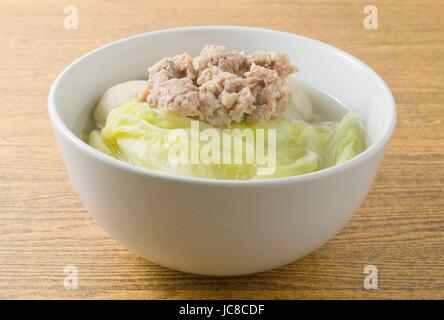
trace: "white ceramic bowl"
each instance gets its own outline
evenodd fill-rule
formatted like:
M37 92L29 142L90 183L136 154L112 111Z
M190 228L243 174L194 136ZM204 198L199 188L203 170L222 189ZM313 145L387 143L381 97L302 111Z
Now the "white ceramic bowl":
M260 272L286 264L311 252L326 242L344 226L363 201L372 183L395 125L396 109L392 94L382 79L371 69L359 60L344 52L326 44L294 34L256 28L236 27L191 27L142 34L111 43L80 58L64 70L53 83L49 96L49 113L63 158L72 182L83 203L93 216L113 237L138 254L161 265L186 272L209 275L239 275ZM207 43L223 44L229 47L246 51L273 50L285 52L299 69L296 77L313 86L329 93L350 107L358 111L367 130L370 144L368 149L350 161L328 169L300 176L264 181L222 181L174 176L142 169L107 156L92 148L79 138L87 120L91 118L94 106L105 89L119 82L146 77L146 68L162 57L184 52L195 55Z

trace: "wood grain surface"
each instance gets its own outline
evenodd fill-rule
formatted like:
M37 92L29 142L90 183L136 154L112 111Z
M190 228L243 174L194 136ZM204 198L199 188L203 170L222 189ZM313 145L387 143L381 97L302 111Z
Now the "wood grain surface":
M379 10L379 29L370 31L363 28L363 9L368 1L297 1L233 0L223 1L171 0L147 1L62 1L0 0L0 7L0 237L0 298L92 298L96 299L233 298L423 298L444 299L444 2L440 0L418 1L371 1ZM256 275L234 278L199 277L166 269L138 257L113 240L94 222L73 191L56 145L47 114L47 96L50 85L60 71L79 56L108 42L139 33L180 26L221 24L257 26L289 31L321 40L348 51L370 65L385 79L395 95L399 110L398 124L371 192L351 222L331 241L305 258L275 270ZM78 30L63 29L64 7L67 3L76 5L79 11ZM370 264L378 266L379 286L378 290L365 290L363 268ZM76 265L79 277L77 290L64 290L65 265Z

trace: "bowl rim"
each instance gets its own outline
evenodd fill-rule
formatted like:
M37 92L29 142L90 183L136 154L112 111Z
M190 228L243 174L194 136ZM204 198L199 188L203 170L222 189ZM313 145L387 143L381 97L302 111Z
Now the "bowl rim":
M359 164L386 146L392 135L396 124L397 112L395 100L391 91L382 77L366 64L350 54L338 48L318 40L293 33L278 30L245 26L216 25L212 26L192 26L173 28L141 33L108 43L83 55L67 66L56 78L51 86L48 97L48 110L51 122L56 130L73 145L96 160L116 168L149 177L177 182L204 185L257 186L304 182L330 176L346 170ZM95 149L74 134L63 122L56 107L55 96L58 86L70 69L98 51L105 50L125 42L155 34L176 33L186 31L202 31L204 30L227 31L241 30L245 31L266 33L296 38L312 42L346 58L374 76L380 82L385 93L390 100L388 113L391 118L385 132L379 137L365 150L358 155L349 160L331 167L308 173L302 175L260 180L235 180L204 178L176 175L140 167L111 157Z

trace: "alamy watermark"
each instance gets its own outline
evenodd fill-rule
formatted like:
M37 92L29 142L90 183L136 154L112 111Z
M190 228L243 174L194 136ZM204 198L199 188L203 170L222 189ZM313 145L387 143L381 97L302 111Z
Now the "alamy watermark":
M64 274L66 275L64 279L64 288L68 290L76 290L78 287L78 274L77 267L73 265L68 265L64 267Z
M363 270L363 273L366 274L365 279L364 277L363 285L366 290L374 290L378 289L378 270L376 266L374 265L366 265Z
M64 8L64 19L63 24L65 29L70 30L77 30L78 28L78 10L76 6L71 4L72 5L66 5Z
M366 5L363 9L363 14L364 12L365 16L363 20L363 27L368 30L374 30L378 29L378 10L376 6L374 5Z
M197 164L222 164L226 165L235 164L239 165L246 164L253 164L257 166L257 175L272 175L276 169L276 129L254 129L246 128L222 129L208 128L201 130L199 128L199 121L192 120L190 130L180 129L172 129L168 135L169 142L177 142L168 150L168 160L173 165L184 164L182 165Z

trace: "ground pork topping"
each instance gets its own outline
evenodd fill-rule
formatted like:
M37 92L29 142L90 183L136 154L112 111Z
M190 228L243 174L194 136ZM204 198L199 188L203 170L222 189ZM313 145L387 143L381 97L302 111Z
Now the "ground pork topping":
M151 107L157 107L169 113L173 113L185 116L198 116L199 119L217 127L227 127L233 122L237 123L245 120L252 123L256 123L269 119L287 106L290 100L290 91L283 80L297 69L290 64L288 57L281 53L260 51L247 56L241 52L229 49L223 46L206 45L198 56L193 59L186 53L172 57L164 58L149 68L149 76L146 89L141 92L138 97L140 101L147 101Z
M138 98L143 101L147 100L150 93L155 87L168 80L173 79L183 78L185 77L194 80L197 76L192 64L193 59L188 53L184 53L171 57L166 57L162 59L156 63L148 69L149 76L146 89L139 94Z
M198 110L200 103L198 97L198 93L197 88L189 78L181 78L179 79L170 79L165 81L154 87L154 88L148 97L148 102L151 107L157 107L163 110L167 113L175 113L187 116L197 116L200 114Z
M234 50L229 49L223 46L211 45L206 45L202 50L199 56L194 58L193 63L195 70L199 73L211 66L215 66L219 68L224 71L232 73L241 76L247 71L249 67L247 57L243 54Z
M201 114L201 120L205 121L215 126L224 127L228 126L232 121L237 123L245 119L245 115L251 114L254 109L254 98L250 90L246 85L246 80L230 72L223 71L217 67L213 66L204 70L197 79L197 83L199 86L199 98L201 102L200 110Z
M246 73L246 83L252 92L255 98L255 102L254 103L256 107L251 115L247 117L247 121L254 123L256 123L270 119L272 115L278 113L287 106L290 101L290 89L284 84L282 79L278 75L278 73L274 70L253 64L250 69L250 71Z
M249 65L255 64L276 71L278 75L281 79L284 79L297 70L296 66L291 65L289 60L287 56L283 53L273 52L257 51L247 57Z

